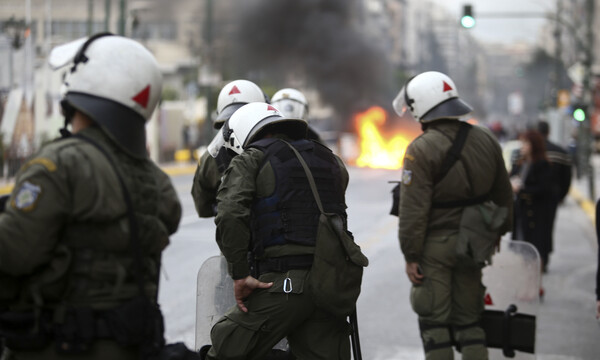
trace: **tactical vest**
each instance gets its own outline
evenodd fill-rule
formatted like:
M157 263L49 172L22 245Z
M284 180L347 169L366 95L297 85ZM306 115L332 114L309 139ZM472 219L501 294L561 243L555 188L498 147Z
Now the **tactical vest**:
M278 139L271 138L259 140L249 146L265 151L263 166L269 163L273 170L276 181L275 190L268 196L255 199L252 207L251 226L254 256L261 256L265 248L276 245L293 244L311 246L315 245L318 220L320 213L315 201L306 175L297 157L285 142ZM331 151L326 147L316 142L303 139L291 143L300 153L312 171L325 211L340 214L345 218L345 211L344 192L340 167Z
M70 305L87 306L98 309L111 308L138 295L139 291L133 271L134 262L129 235L129 224L126 214L119 218L102 220L92 217L87 221L71 221L65 224L57 249L48 267L40 272L33 275L28 282L33 285L29 295L35 304L49 307ZM169 234L157 216L160 190L149 163L145 164L126 155L107 142L100 142L103 148L109 153L125 180L133 203L135 216L137 221L144 278L144 287L149 298L155 300L157 294L161 252L168 244Z

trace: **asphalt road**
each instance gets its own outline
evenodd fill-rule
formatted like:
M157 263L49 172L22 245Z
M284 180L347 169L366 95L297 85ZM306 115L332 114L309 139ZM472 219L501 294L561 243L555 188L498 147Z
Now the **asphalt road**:
M365 272L362 292L357 307L363 357L370 360L423 359L421 341L418 334L417 317L412 311L408 302L410 286L404 271L404 262L397 239L398 218L389 215L392 185L387 181L398 180L400 173L395 171L349 168L351 178L347 196L350 229L370 260L370 265ZM550 260L549 271L543 278L545 297L538 310L537 344L536 349L538 359L553 360L600 359L600 326L595 317L595 283L597 244L592 222L573 198L569 197L559 210L555 227L555 250ZM172 175L184 208L183 218L179 230L171 239L171 244L164 253L160 293L160 301L165 317L168 341L183 341L193 348L195 339L196 279L198 270L205 259L220 253L213 237L215 226L212 219L199 219L196 215L190 193L192 174ZM507 275L506 281L509 285L514 279Z

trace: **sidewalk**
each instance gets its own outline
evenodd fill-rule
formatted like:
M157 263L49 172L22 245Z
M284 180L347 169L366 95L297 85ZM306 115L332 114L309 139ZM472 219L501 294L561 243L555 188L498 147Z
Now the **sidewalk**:
M595 204L599 197L600 181L600 154L592 154L591 162L594 172L594 182L593 186L595 195L595 199L591 199L589 178L587 176L583 176L580 178L573 177L569 195L572 196L579 205L585 212L592 222L595 227Z

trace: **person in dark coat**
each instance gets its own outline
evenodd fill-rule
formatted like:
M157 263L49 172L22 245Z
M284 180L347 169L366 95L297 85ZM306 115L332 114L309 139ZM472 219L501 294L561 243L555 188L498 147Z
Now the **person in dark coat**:
M552 228L550 221L553 215L553 183L551 166L546 156L544 137L537 130L529 130L522 135L523 144L521 149L522 159L511 171L511 181L515 195L513 239L526 241L534 245L540 254L542 266L540 272L544 265L547 261L550 247ZM540 288L540 295L543 295L543 288Z
M547 158L551 165L551 169L553 180L553 191L554 193L550 223L551 228L553 229L558 205L563 202L570 189L572 174L572 164L571 157L567 151L559 145L552 142L548 139L550 129L548 124L545 120L538 122L538 131L541 133L545 140L546 152ZM550 236L549 253L553 253L553 238L552 231ZM543 272L546 272L549 258L544 264Z
M596 204L596 212L595 223L598 245L599 243L598 252L598 265L596 277L596 295L597 299L596 316L597 319L600 319L600 198Z

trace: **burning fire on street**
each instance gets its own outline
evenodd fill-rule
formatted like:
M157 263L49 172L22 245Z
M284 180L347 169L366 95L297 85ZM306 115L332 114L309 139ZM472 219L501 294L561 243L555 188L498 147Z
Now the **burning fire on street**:
M387 120L388 114L382 107L374 106L361 113L356 114L354 119L357 127L358 138L358 142L360 149L360 154L356 161L356 165L360 167L364 167L390 169L401 169L406 149L412 140L417 136L418 132L412 129L394 130L384 130L383 126Z

